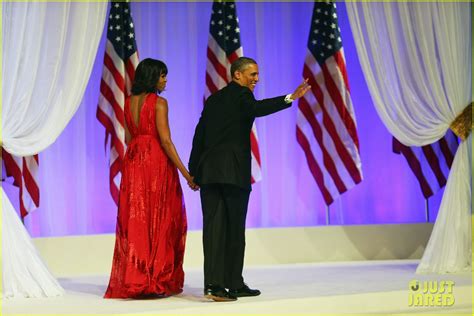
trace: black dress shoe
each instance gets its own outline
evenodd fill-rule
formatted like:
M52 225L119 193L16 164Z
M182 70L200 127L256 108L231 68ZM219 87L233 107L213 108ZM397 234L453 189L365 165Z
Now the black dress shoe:
M229 294L231 294L236 297L240 297L257 296L261 294L261 292L257 289L251 289L244 283L243 287L242 287L238 289L229 289Z
M236 301L237 297L231 294L224 288L219 286L211 285L207 285L204 290L204 296L209 299L219 302Z

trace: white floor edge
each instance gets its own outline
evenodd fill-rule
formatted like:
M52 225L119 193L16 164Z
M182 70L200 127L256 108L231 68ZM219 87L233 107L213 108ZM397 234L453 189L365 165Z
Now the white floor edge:
M41 299L18 299L4 300L2 306L2 315L27 314L31 315L48 314L74 315L97 314L117 315L136 314L154 315L159 314L175 315L190 314L282 314L286 315L301 314L315 315L320 314L370 313L381 314L410 313L425 313L472 314L472 278L470 274L447 275L415 275L418 260L388 260L384 261L369 261L299 264L288 264L246 267L244 275L249 285L260 289L263 293L260 297L242 298L232 303L217 303L208 301L202 297L202 270L198 268L186 268L185 290L178 296L161 299L139 300L106 300L102 298L108 281L108 275L60 277L59 282L67 289L64 297ZM453 292L455 299L454 305L448 307L434 306L409 306L410 284L412 280L425 281L455 281Z

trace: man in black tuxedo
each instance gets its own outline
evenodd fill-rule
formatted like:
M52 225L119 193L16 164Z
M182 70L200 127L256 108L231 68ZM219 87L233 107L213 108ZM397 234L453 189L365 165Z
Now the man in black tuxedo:
M304 95L309 89L306 79L292 94L258 101L254 98L253 91L259 79L258 65L252 58L240 57L231 66L232 80L227 86L213 94L207 99L195 132L189 163L189 170L195 181L200 187L201 202L203 215L204 281L204 296L217 301L231 301L243 296L255 296L260 294L259 290L250 289L244 282L242 275L245 245L245 224L251 184L251 156L250 133L255 118L271 114L291 106L292 101Z

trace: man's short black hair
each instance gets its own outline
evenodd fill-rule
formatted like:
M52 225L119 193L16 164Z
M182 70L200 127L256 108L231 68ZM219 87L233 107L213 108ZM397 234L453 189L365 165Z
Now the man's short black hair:
M231 77L234 78L234 73L237 71L243 71L249 64L253 64L257 65L257 63L254 59L247 57L240 57L232 63L231 66L230 73L231 71Z

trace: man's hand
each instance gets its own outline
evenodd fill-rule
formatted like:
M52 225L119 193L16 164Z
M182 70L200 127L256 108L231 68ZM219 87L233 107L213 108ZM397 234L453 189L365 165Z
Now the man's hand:
M299 85L296 89L291 95L290 97L293 101L303 96L306 92L310 90L311 86L309 85L308 84L308 79L305 79L302 84Z

